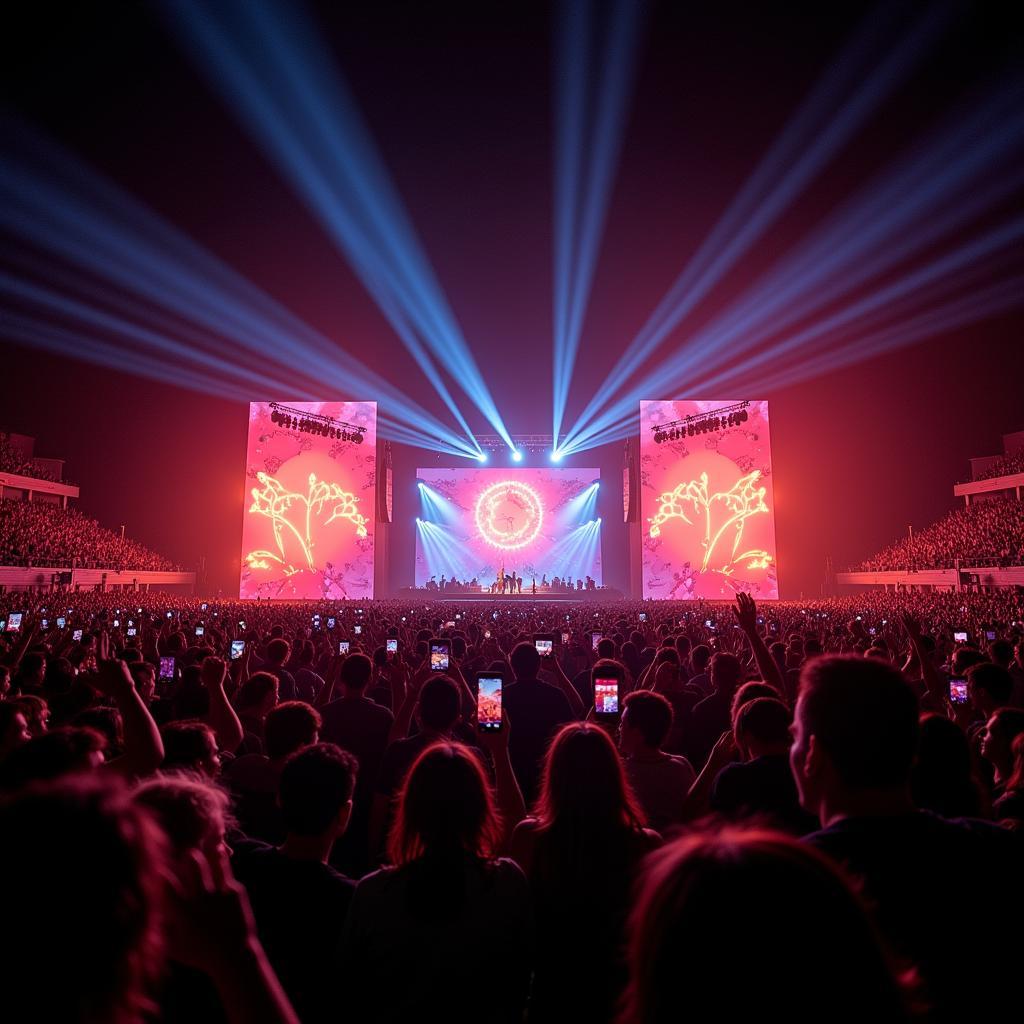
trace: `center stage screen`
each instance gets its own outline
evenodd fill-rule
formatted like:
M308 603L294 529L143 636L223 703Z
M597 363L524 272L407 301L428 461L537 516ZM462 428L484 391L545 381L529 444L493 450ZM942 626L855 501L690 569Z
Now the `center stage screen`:
M476 579L481 587L489 587L501 571L522 576L525 593L535 578L539 589L544 577L586 581L588 576L601 585L600 521L596 509L600 469L442 469L418 469L421 511L417 521L415 585L422 586L443 576L466 582Z
M321 403L290 403L286 408L365 428L360 444L339 428L332 437L297 429L274 417L269 403L250 404L241 562L240 598L275 599L360 599L373 597L376 445L376 402L325 402Z
M748 591L760 598L778 599L774 521L774 506L767 402L646 401L640 404L641 432L641 488L643 597L647 599L729 599L738 591ZM719 426L706 430L696 429L699 422L686 419L720 409Z

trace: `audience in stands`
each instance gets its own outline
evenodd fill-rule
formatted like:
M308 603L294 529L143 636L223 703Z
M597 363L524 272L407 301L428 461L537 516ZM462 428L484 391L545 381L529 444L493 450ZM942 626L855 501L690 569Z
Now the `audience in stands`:
M18 981L5 1002L5 1019L250 1021L401 1020L661 1022L724 1000L717 1015L806 1019L988 1019L1015 1004L1024 812L1024 625L1019 594L871 594L809 602L664 604L560 604L503 615L506 605L462 606L458 628L444 604L226 601L117 593L0 594L0 875L8 884L0 962ZM481 669L504 678L502 729L480 731L472 680ZM592 692L595 676L619 681L622 719L594 715ZM449 671L431 672L427 642L441 632L452 639ZM551 659L538 656L533 634L570 632ZM399 640L396 657L370 660L389 637ZM312 627L311 609L332 615L336 629ZM245 640L241 658L229 659L232 639Z
M54 481L58 479L50 472L43 469L32 459L27 460L10 444L9 435L0 431L0 473L6 473L23 476L46 481Z
M1003 457L975 476L974 480L982 480L1024 473L1024 445L1015 451Z
M971 504L956 509L934 524L894 543L856 567L854 571L887 571L915 569L952 569L958 561L961 566L998 567L1024 565L1024 501L1001 498L988 500L975 498Z
M175 571L181 568L169 560L117 532L103 528L99 523L74 509L43 501L1 500L0 505L0 565L67 569L82 568L97 568L118 571Z

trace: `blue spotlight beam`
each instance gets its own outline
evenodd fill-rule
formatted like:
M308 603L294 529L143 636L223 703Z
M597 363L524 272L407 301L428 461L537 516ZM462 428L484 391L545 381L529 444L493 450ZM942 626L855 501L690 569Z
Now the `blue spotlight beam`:
M371 395L393 406L407 442L438 450L474 456L478 451L380 376L306 324L193 241L75 159L72 155L18 124L20 159L0 157L0 224L37 247L110 282L114 287L139 297L142 302L114 293L85 278L74 279L57 269L50 278L62 278L68 288L110 307L130 308L132 316L157 322L166 333L190 341L189 351L181 356L206 362L210 352L249 363L256 356L270 381L278 381L270 395L280 394L282 387L295 395L295 367L307 367L309 378L337 393L359 398Z
M1024 180L1024 168L1018 156L1024 145L1024 86L1019 79L980 103L962 120L944 126L923 145L913 147L909 155L866 186L716 320L695 335L684 348L620 393L601 416L566 442L566 451L592 447L597 436L617 435L620 422L634 416L636 403L649 395L673 392L686 380L692 394L696 374L718 368L891 269L953 235L1006 199Z
M500 415L354 101L318 35L297 4L229 0L225 3L165 4L170 22L196 56L202 69L292 185L346 257L420 367L461 424L465 422L440 374L441 367L448 371L496 431L512 446Z
M891 51L878 59L879 41L888 38L888 14L896 5L882 5L825 75L776 142L610 372L603 387L598 388L568 435L571 440L596 416L615 382L628 378L640 368L668 336L792 203L802 189L828 162L912 69L950 21L951 5L935 5ZM840 106L836 98L855 89ZM877 61L867 76L864 71Z
M594 60L590 51L593 29L590 0L561 0L556 16L556 68L554 219L554 322L553 435L557 446L604 225L610 193L623 137L623 127L632 91L638 37L645 5L637 0L615 0L607 20L603 50ZM588 117L588 82L598 67L599 87L592 117Z
M1024 276L1015 276L897 322L867 332L851 327L833 341L840 342L807 359L802 352L785 363L780 356L776 368L753 375L745 364L694 384L703 392L750 388L769 390L787 387L911 345L940 332L951 331L1024 305ZM608 426L589 443L593 446L623 440L636 434L638 422L635 414Z

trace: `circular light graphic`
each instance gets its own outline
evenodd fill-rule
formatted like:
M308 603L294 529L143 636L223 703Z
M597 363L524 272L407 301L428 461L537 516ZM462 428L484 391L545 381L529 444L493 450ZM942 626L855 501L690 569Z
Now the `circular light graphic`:
M475 508L475 519L478 530L485 541L493 546L508 550L519 549L529 544L538 536L543 520L543 508L539 497L533 489L517 481L503 481L487 487L479 496Z

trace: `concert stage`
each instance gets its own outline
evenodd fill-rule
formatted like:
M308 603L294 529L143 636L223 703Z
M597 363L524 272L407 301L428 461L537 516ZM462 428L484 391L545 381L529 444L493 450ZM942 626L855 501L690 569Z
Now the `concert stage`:
M546 591L535 594L525 589L522 594L493 594L476 591L465 591L443 592L421 588L408 587L400 589L394 597L402 599L443 602L486 603L504 602L513 603L548 603L571 602L576 604L583 603L598 603L624 600L624 593L613 588L599 588L594 590L568 591Z

